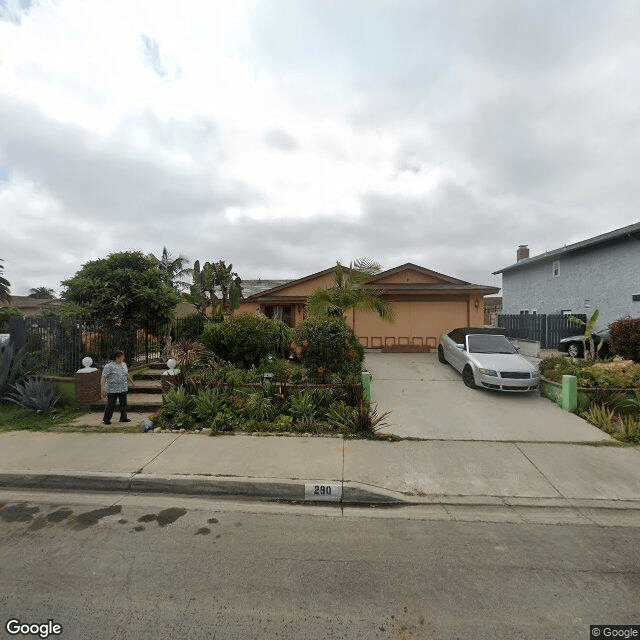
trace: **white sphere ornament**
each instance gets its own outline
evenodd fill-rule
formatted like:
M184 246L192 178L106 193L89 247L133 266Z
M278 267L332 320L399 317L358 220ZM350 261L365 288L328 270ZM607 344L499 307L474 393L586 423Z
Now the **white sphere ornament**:
M82 359L82 363L83 367L87 368L91 367L93 363L93 359L90 357L86 357Z
M177 365L177 361L174 359L172 358L167 361L167 366L170 370L174 370L175 369Z

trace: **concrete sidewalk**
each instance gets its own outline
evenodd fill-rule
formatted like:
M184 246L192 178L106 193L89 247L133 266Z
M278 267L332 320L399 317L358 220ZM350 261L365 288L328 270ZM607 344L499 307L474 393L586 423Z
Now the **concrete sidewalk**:
M495 505L604 506L640 510L640 449L553 443L518 443L451 441L411 441L389 442L331 438L234 435L211 437L197 434L49 433L18 431L0 434L0 487L84 490L144 491L192 495L247 497L265 500L305 500L304 483L330 483L342 485L343 502L373 504L452 504Z

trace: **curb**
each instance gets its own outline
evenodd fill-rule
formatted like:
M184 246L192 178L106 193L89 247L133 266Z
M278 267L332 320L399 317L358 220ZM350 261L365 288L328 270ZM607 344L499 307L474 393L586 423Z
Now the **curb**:
M267 478L257 478L245 479L211 476L93 473L78 474L70 473L0 473L0 488L27 489L40 489L62 491L119 492L148 493L200 496L207 496L219 498L241 498L266 501L307 502L318 505L321 501L305 500L305 480L279 480ZM383 490L379 491L344 483L341 501L328 502L328 504L389 505L401 506L408 503L404 498Z
M408 495L352 481L342 482L342 499L333 501L305 500L305 484L314 484L313 480L289 480L269 478L242 478L201 475L174 475L99 473L35 473L0 473L0 489L33 489L57 491L138 493L206 497L221 499L244 499L265 502L287 502L334 506L345 505L379 507L418 507L435 506L461 508L543 509L547 510L578 509L640 512L640 500L603 498L589 499L552 496L540 497L478 495Z

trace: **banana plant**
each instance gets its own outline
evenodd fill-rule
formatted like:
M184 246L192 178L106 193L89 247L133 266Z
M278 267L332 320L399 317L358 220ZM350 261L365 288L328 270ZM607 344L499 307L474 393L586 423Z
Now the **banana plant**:
M568 320L571 322L585 327L585 330L583 338L584 351L585 359L595 359L599 353L603 345L603 341L601 339L596 348L595 343L592 335L600 313L599 309L595 309L592 315L586 323L576 316L568 316Z

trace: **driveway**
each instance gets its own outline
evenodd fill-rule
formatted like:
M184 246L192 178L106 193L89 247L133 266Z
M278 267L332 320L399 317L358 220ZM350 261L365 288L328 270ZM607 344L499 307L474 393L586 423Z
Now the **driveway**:
M372 374L372 401L378 404L380 411L392 411L388 419L389 425L384 431L405 437L440 440L576 442L610 440L606 434L575 415L565 412L552 402L535 392L512 394L487 390L472 390L465 386L459 373L450 366L439 363L436 352L425 354L382 353L370 350L366 355L365 365Z

